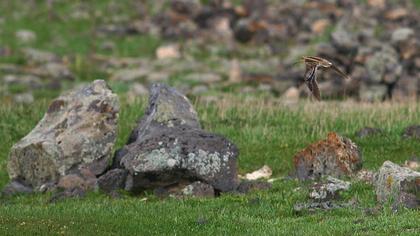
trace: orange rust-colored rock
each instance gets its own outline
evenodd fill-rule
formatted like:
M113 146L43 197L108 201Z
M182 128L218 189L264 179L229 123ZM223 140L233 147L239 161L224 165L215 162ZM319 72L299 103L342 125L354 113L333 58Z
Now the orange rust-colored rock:
M361 153L357 146L349 139L338 135L337 133L332 132L328 134L327 139L319 141L310 145L306 148L295 155L293 160L297 176L300 180L317 178L326 175L337 177L344 175L350 175L361 169L362 165Z

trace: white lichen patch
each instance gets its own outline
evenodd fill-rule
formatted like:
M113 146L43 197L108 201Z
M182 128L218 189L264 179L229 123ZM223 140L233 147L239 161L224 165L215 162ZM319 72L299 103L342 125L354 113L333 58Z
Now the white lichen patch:
M218 152L210 153L199 148L198 153L190 153L188 154L188 158L182 164L184 168L192 169L196 171L198 175L205 176L214 177L216 173L220 173L222 166L222 161L221 156Z
M146 172L161 171L171 169L179 165L181 159L179 154L180 150L180 146L176 146L168 151L166 148L155 149L150 152L146 154L139 154L136 158L138 164L132 167L135 172Z
M194 187L191 185L189 185L185 187L182 191L183 194L187 196L193 195L193 193Z

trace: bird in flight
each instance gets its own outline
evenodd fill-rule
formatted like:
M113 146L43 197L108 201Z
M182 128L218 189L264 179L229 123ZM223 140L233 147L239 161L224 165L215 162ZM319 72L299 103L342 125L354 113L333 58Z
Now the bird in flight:
M305 63L306 67L305 75L304 76L304 80L307 86L315 98L319 101L321 100L320 93L316 79L316 71L320 68L332 69L333 70L337 73L339 74L346 79L350 79L351 78L339 69L339 68L329 61L325 59L319 57L311 56L303 56L299 62L301 62Z

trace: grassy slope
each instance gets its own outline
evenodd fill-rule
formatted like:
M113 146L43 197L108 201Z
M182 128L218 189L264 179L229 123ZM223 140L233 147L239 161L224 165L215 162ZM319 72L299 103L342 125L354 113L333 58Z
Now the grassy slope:
M96 192L81 200L71 200L54 204L48 204L48 195L22 196L9 199L3 199L0 208L0 234L33 233L41 232L77 234L81 232L91 234L103 233L110 234L148 233L183 234L187 233L212 234L234 233L307 234L331 234L414 233L419 231L420 215L418 211L405 210L395 214L386 209L376 216L367 216L362 209L375 206L373 187L360 183L355 183L349 192L344 194L344 201L356 196L360 203L356 209L343 209L299 216L292 212L293 203L305 200L306 190L293 191L302 184L290 181L276 181L273 189L266 192L259 192L244 196L225 195L216 199L166 200L162 201L146 194L148 201L141 201L142 196L114 200ZM246 102L239 102L238 98L220 99L217 104L208 104L199 101L195 102L202 124L206 129L228 136L239 146L241 174L266 164L270 165L277 177L284 176L292 169L291 162L293 154L310 143L325 136L330 131L336 131L353 139L362 149L365 167L376 170L386 159L401 163L412 155L420 155L420 142L413 140L403 140L400 136L404 126L420 121L420 107L415 104L372 104L358 105L350 103L326 103L314 104L304 103L291 107L252 99ZM30 131L42 115L48 103L40 102L30 108L26 107L0 107L0 125L3 142L0 148L0 187L7 183L6 168L7 154L12 144ZM140 102L135 104L123 104L121 114L119 139L117 146L122 146L137 118L144 111L145 103ZM354 137L354 132L365 126L383 127L386 131L386 135L360 139Z

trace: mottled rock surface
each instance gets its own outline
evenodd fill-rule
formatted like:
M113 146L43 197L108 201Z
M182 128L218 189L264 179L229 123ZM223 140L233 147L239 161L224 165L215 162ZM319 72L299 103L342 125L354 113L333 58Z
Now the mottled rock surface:
M186 97L174 89L162 84L154 84L151 88L149 99L149 106L145 113L144 117L140 120L138 124L131 134L128 144L138 140L142 137L142 139L154 130L162 128L169 128L182 125L197 129L201 128L196 111Z
M97 175L101 174L106 168L111 158L111 154L116 138L119 103L117 95L111 91L103 80L97 80L88 85L65 94L56 99L52 102L43 118L32 131L12 147L9 157L9 161L7 166L10 179L20 179L24 183L37 189L45 183L56 182L63 176L70 174L79 174L83 168Z
M172 88L162 84L152 85L149 101L149 106L144 116L132 133L126 146L117 152L114 165L129 170L126 186L127 190L135 192L145 189L162 188L185 181L190 182L200 181L210 185L219 191L230 191L235 189L237 185L237 159L238 151L234 144L222 136L209 133L201 129L196 112L186 97Z
M334 178L330 176L328 176L326 181L325 182L315 183L311 186L311 190L309 196L312 199L320 201L324 201L328 200L337 199L340 191L344 191L349 189L350 187L350 182L345 181Z
M398 165L389 161L385 161L375 177L375 189L378 202L386 202L391 200L395 204L401 205L412 208L417 208L420 204L420 172L417 172L405 167L401 167Z
M328 139L319 141L310 145L306 148L298 153L294 157L294 164L297 177L302 180L307 179L311 179L329 175L336 177L344 175L351 175L353 174L362 167L361 153L357 146L349 139L332 132L328 134Z

